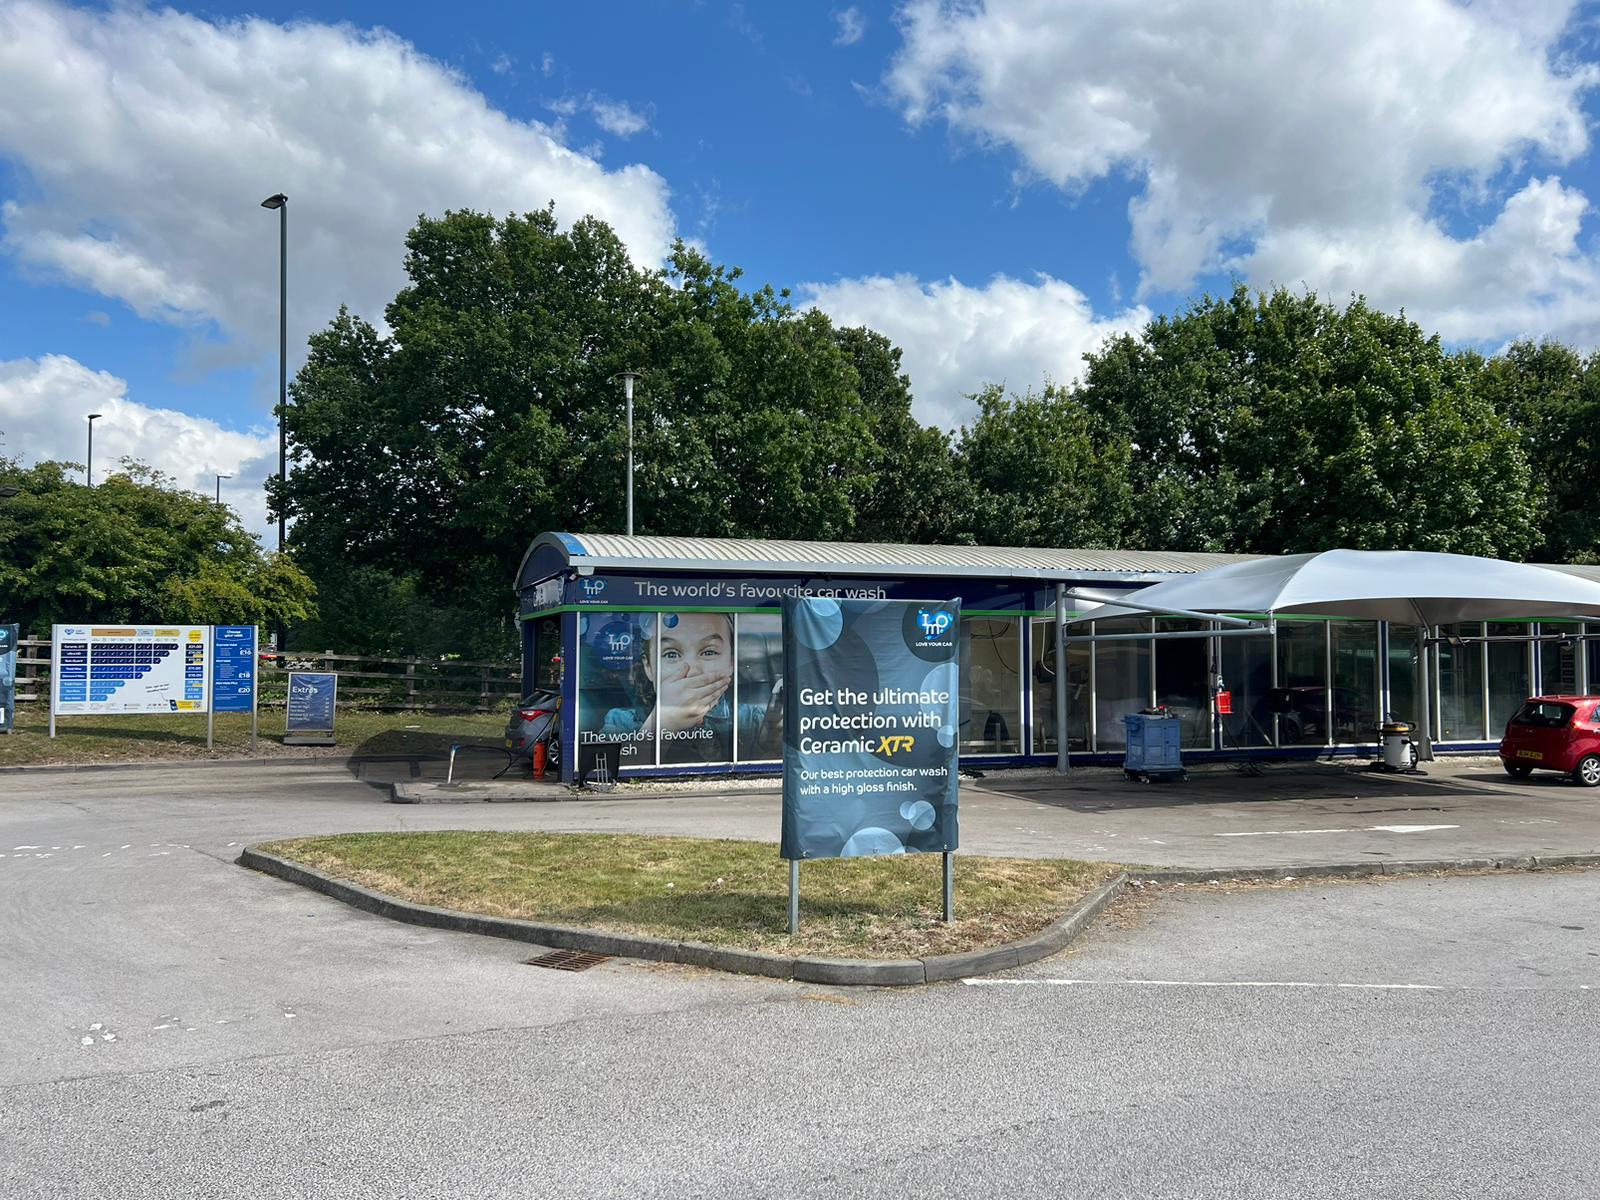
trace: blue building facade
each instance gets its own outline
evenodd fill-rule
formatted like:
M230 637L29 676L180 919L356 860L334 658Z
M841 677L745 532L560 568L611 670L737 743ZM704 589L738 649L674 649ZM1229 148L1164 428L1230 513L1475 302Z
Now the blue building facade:
M962 599L960 754L977 767L1051 763L1056 755L1055 589L1058 583L1126 594L1164 579L1254 557L1216 554L895 545L546 533L531 544L515 580L522 631L524 695L547 688L561 695L562 776L571 780L587 757L608 752L626 775L769 773L779 769L783 695L779 604L789 594L929 601ZM1076 761L1121 759L1124 715L1162 704L1180 718L1185 752L1201 758L1257 750L1302 756L1368 752L1384 713L1416 721L1420 686L1433 688L1434 737L1443 749L1480 750L1492 747L1511 712L1528 694L1587 691L1592 668L1584 642L1491 641L1439 646L1430 680L1418 680L1415 628L1370 621L1279 618L1277 636L1071 642L1067 646L1068 746ZM1072 627L1074 633L1151 633L1208 627L1198 621L1121 617ZM1469 637L1583 633L1578 623L1518 623L1445 629Z

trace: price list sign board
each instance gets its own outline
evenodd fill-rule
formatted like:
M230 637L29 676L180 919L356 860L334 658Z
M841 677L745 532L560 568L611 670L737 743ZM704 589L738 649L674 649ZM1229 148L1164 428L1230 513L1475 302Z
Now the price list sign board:
M51 717L67 715L149 713L203 713L209 711L210 629L206 626L163 626L139 627L55 625L52 631Z
M256 709L257 626L216 626L214 630L212 703L216 713L248 713Z
M0 624L0 732L11 733L14 722L14 712L17 652L19 641L20 627L16 624Z
M336 704L337 674L318 672L289 672L286 707L286 734L282 742L287 745L335 745L334 726Z

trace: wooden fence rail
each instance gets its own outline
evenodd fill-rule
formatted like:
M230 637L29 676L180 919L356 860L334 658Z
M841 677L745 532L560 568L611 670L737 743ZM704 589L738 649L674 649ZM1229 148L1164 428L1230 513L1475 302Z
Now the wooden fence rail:
M264 651L259 661L259 701L262 707L278 707L284 703L289 670L331 671L341 675L338 697L341 707L402 710L487 710L513 703L520 695L520 666L514 662L498 661L383 657L290 650L281 659ZM50 660L50 639L24 638L19 640L16 702L21 703L47 703ZM347 685L346 680L360 680L359 684Z

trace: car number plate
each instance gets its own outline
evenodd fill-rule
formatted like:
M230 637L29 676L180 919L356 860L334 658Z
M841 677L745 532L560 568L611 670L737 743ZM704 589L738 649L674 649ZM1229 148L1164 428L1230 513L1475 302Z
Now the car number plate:
M1529 750L1520 750L1516 753L1518 758L1537 760L1541 760L1543 756L1542 752Z

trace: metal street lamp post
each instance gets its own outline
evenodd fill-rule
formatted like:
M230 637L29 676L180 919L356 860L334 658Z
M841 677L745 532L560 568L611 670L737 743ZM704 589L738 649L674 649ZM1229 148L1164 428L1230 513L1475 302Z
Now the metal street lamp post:
M627 450L626 503L626 531L628 536L634 535L634 457L633 412L634 386L639 374L629 369L611 378L623 381L626 405Z
M86 468L86 486L92 487L93 422L101 418L102 414L94 413L86 416L88 430L87 441Z
M232 475L216 474L216 503L220 506L220 484L223 479L232 479Z
M284 420L286 403L286 313L287 195L278 192L261 202L262 208L278 210L280 217L280 274L279 403L278 407L279 443L279 482L278 551L283 552L285 545L284 491L286 484L286 432Z
M280 285L278 430L279 434L279 481L278 550L281 555L285 548L285 538L286 438L285 416L286 410L286 376L287 210L288 196L283 193L277 193L260 202L263 208L278 210L280 218ZM275 646L281 656L286 644L286 628L281 620L276 624Z

